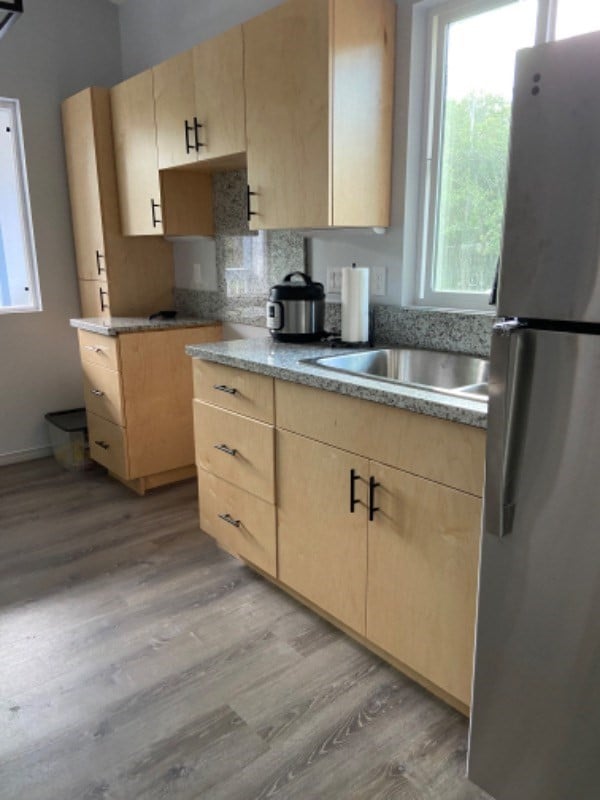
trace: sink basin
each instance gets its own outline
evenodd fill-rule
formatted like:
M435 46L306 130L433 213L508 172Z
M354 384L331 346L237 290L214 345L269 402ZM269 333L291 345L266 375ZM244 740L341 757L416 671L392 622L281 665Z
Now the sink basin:
M389 348L326 356L302 360L306 363L349 374L423 388L433 391L480 400L487 400L488 388L489 363L486 359L460 354L408 348Z

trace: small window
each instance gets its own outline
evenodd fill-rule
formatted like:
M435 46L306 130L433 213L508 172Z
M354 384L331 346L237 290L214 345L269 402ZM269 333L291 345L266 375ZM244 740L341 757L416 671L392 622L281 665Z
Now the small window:
M28 312L41 310L41 306L27 180L18 101L0 98L0 313Z
M417 290L417 302L425 305L485 309L500 252L509 138L514 67L516 50L534 44L537 13L537 0L507 0L496 2L476 0L469 3L447 3L429 10L427 24L430 54L427 81L426 136L423 150L420 206L421 238L419 249L420 275Z

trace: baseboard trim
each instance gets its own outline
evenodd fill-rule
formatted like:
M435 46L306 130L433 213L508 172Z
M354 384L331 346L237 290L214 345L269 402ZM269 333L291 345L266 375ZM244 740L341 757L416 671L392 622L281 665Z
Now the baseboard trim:
M52 449L49 445L45 447L35 448L31 449L0 454L0 466L3 466L43 458L52 455Z

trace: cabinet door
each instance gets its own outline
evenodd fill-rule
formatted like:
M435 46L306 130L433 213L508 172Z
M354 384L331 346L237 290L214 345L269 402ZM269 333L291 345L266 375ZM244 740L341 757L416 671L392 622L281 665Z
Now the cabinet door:
M298 227L326 227L330 222L329 167L329 3L322 0L290 0L243 25L244 43L248 179L253 196L250 228L255 229Z
M82 317L111 318L111 313L109 297L108 284L104 282L95 280L79 280L79 288Z
M368 469L368 460L286 431L277 431L277 457L278 555L279 564L278 579L358 633L365 634L365 610L367 555L366 492ZM359 500L351 514L351 469L358 476L354 482L355 496Z
M94 89L81 92L65 101L62 106L63 129L74 238L79 279L90 280L105 276L105 245L103 233L102 216L98 164L96 154L96 135L94 122L96 93Z
M242 27L238 26L215 38L202 43L193 48L193 62L196 116L202 126L199 131L199 140L202 145L198 152L198 159L212 159L241 153L246 151Z
M375 506L379 507L369 525L368 552L367 638L430 681L467 705L470 701L481 511L481 500L473 496L371 461L371 475L379 485L375 490Z
M159 170L197 161L194 124L195 110L195 98L193 76L193 52L189 50L154 67L154 90Z
M125 236L162 234L158 164L154 108L153 75L152 70L148 70L114 87L111 91L112 118L121 215L122 232Z

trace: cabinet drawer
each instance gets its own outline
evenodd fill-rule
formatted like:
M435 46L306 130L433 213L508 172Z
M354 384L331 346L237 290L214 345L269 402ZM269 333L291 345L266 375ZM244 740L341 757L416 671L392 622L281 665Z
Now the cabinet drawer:
M119 371L118 342L118 337L111 337L79 330L78 333L80 352L82 361L100 365L112 370Z
M82 317L91 317L110 318L111 314L109 303L108 284L102 281L92 280L79 280L79 288L82 313Z
M87 414L90 457L95 461L103 465L110 471L124 478L129 477L125 430L117 425L89 412Z
M485 448L485 431L474 427L323 390L279 380L275 382L277 426L332 445L480 497L483 487Z
M83 361L82 366L84 382L84 399L87 410L102 418L123 426L124 422L120 376L118 372L106 368L100 365Z
M274 381L270 377L198 359L193 361L194 389L194 396L198 399L216 406L269 423L274 423Z
M255 565L272 576L276 576L276 523L275 506L250 494L203 470L198 470L198 477L200 516L200 527L207 533L214 537L228 551Z
M223 410L194 399L194 418L196 461L197 466L228 481L236 486L274 504L274 430L272 426Z

